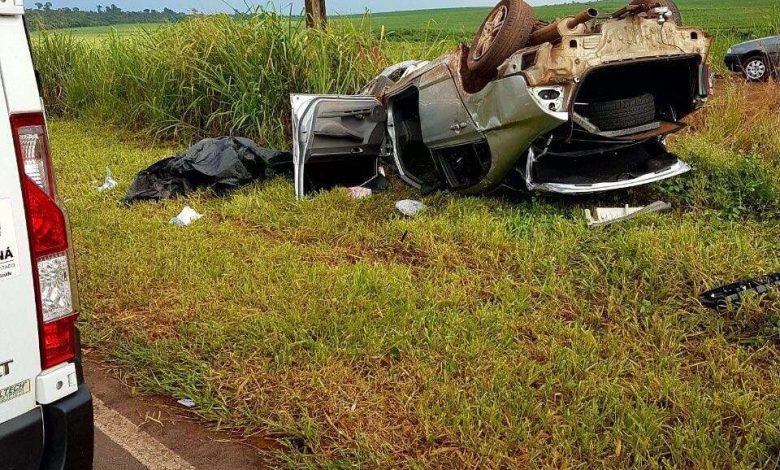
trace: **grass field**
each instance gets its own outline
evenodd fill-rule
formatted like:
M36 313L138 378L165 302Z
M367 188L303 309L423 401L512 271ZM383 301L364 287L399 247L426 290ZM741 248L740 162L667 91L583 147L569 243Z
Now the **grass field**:
M417 219L404 219L393 209L395 199L420 196L394 180L391 193L356 202L339 189L305 201L295 201L291 184L281 179L243 190L223 200L202 193L184 200L124 207L117 201L139 169L175 151L90 122L56 121L50 127L60 188L70 210L79 267L85 342L125 369L143 390L196 400L198 413L222 427L279 437L285 452L268 457L278 466L322 468L466 468L581 467L772 468L780 464L780 295L750 300L741 309L718 313L702 309L695 297L706 288L780 268L780 143L777 133L780 93L770 88L755 96L742 85L727 85L689 133L675 140L672 147L697 168L693 174L656 187L594 199L531 198L519 201L437 195L423 199L430 209ZM674 201L677 209L604 230L586 229L581 210L597 203L650 202L659 197ZM166 224L186 203L206 216L187 230ZM96 192L108 166L121 184L113 194ZM752 95L757 107L742 106Z
M780 4L773 0L741 0L737 2L729 0L677 0L686 24L702 27L713 33L743 33L749 35L756 32L774 28L775 32L780 32ZM439 31L451 33L459 39L470 40L488 13L489 8L457 8L448 9L371 14L371 24L384 26L389 31L409 32L423 30ZM539 19L549 20L575 14L592 5L604 13L614 12L623 6L628 2L619 0L601 1L534 7L535 14ZM361 17L352 17L353 21L361 22Z
M239 23L226 18L196 19L127 40L116 36L85 43L67 35L39 35L35 48L53 121L50 129L60 192L69 207L79 270L85 343L124 369L142 391L195 400L197 413L217 426L279 438L284 451L268 456L273 465L304 468L777 468L780 461L780 294L750 299L739 309L714 313L700 306L696 296L706 288L778 270L780 255L780 87L718 80L715 98L670 145L693 166L692 174L650 187L596 198L463 198L441 193L423 199L429 208L417 219L405 219L393 209L396 199L421 197L393 178L391 192L355 202L341 189L296 202L291 182L279 179L219 199L206 193L160 204L120 205L122 196L138 170L183 148L194 136L245 133L270 146L289 146L289 92L352 93L386 64L410 57L435 57L453 41L389 41L343 20L326 33L306 32L280 17L262 17ZM602 230L588 230L582 211L594 205L646 204L658 199L670 200L676 209ZM186 230L166 223L187 203L205 216ZM98 193L107 166L121 185L112 193ZM771 27L771 18L761 18L754 31Z
M151 31L159 27L160 24L149 23L151 24L123 24L111 26L88 27L61 29L57 31L67 34L70 34L76 37L86 39L100 39L110 35L115 34L121 37L130 37L138 34L144 31Z

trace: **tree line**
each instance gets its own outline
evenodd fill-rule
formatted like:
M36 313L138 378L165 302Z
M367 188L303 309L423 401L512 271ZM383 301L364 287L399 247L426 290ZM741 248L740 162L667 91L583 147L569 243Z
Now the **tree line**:
M188 15L165 7L162 11L152 9L146 9L142 11L125 11L113 4L107 5L98 4L95 11L85 11L75 7L54 9L51 2L39 3L34 4L36 8L26 11L29 27L34 30L102 26L125 24L167 23L180 21Z

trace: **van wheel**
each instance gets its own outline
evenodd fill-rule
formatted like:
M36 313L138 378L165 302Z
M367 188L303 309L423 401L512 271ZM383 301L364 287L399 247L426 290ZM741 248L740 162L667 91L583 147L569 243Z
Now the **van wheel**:
M683 26L682 16L678 7L673 0L633 0L630 5L653 4L658 4L662 7L667 7L671 13L670 21L674 22L678 26Z
M523 0L502 0L490 13L481 27L473 43L469 53L467 65L470 72L479 77L490 77L495 74L498 67L515 52L523 48L527 43L535 23L532 7Z
M743 71L747 80L754 82L764 82L768 80L769 74L769 68L765 57L760 54L756 54L745 59L743 63Z

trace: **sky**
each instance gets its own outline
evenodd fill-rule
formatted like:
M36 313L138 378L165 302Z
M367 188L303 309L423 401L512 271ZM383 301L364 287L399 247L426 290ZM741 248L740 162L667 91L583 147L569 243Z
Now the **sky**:
M147 8L161 10L166 7L179 11L188 11L193 8L206 12L230 11L230 6L241 11L246 10L245 2L255 6L263 6L272 5L281 11L288 11L292 8L293 13L299 13L303 8L303 0L142 0L50 0L54 8L71 7L78 7L83 10L95 10L97 5L115 4L122 9L139 11ZM497 0L326 0L329 14L338 14L361 13L367 9L374 12L436 8L474 6L493 6ZM573 0L530 0L531 4L538 5L542 4L565 3ZM24 0L28 8L37 1L45 0Z

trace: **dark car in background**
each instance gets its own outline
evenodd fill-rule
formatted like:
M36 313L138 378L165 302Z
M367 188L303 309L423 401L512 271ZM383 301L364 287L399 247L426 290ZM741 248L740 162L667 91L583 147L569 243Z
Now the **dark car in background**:
M742 73L747 80L755 82L763 82L768 81L771 76L777 78L780 71L780 36L773 36L749 41L733 46L728 50L725 58L725 62L728 68L733 71Z

